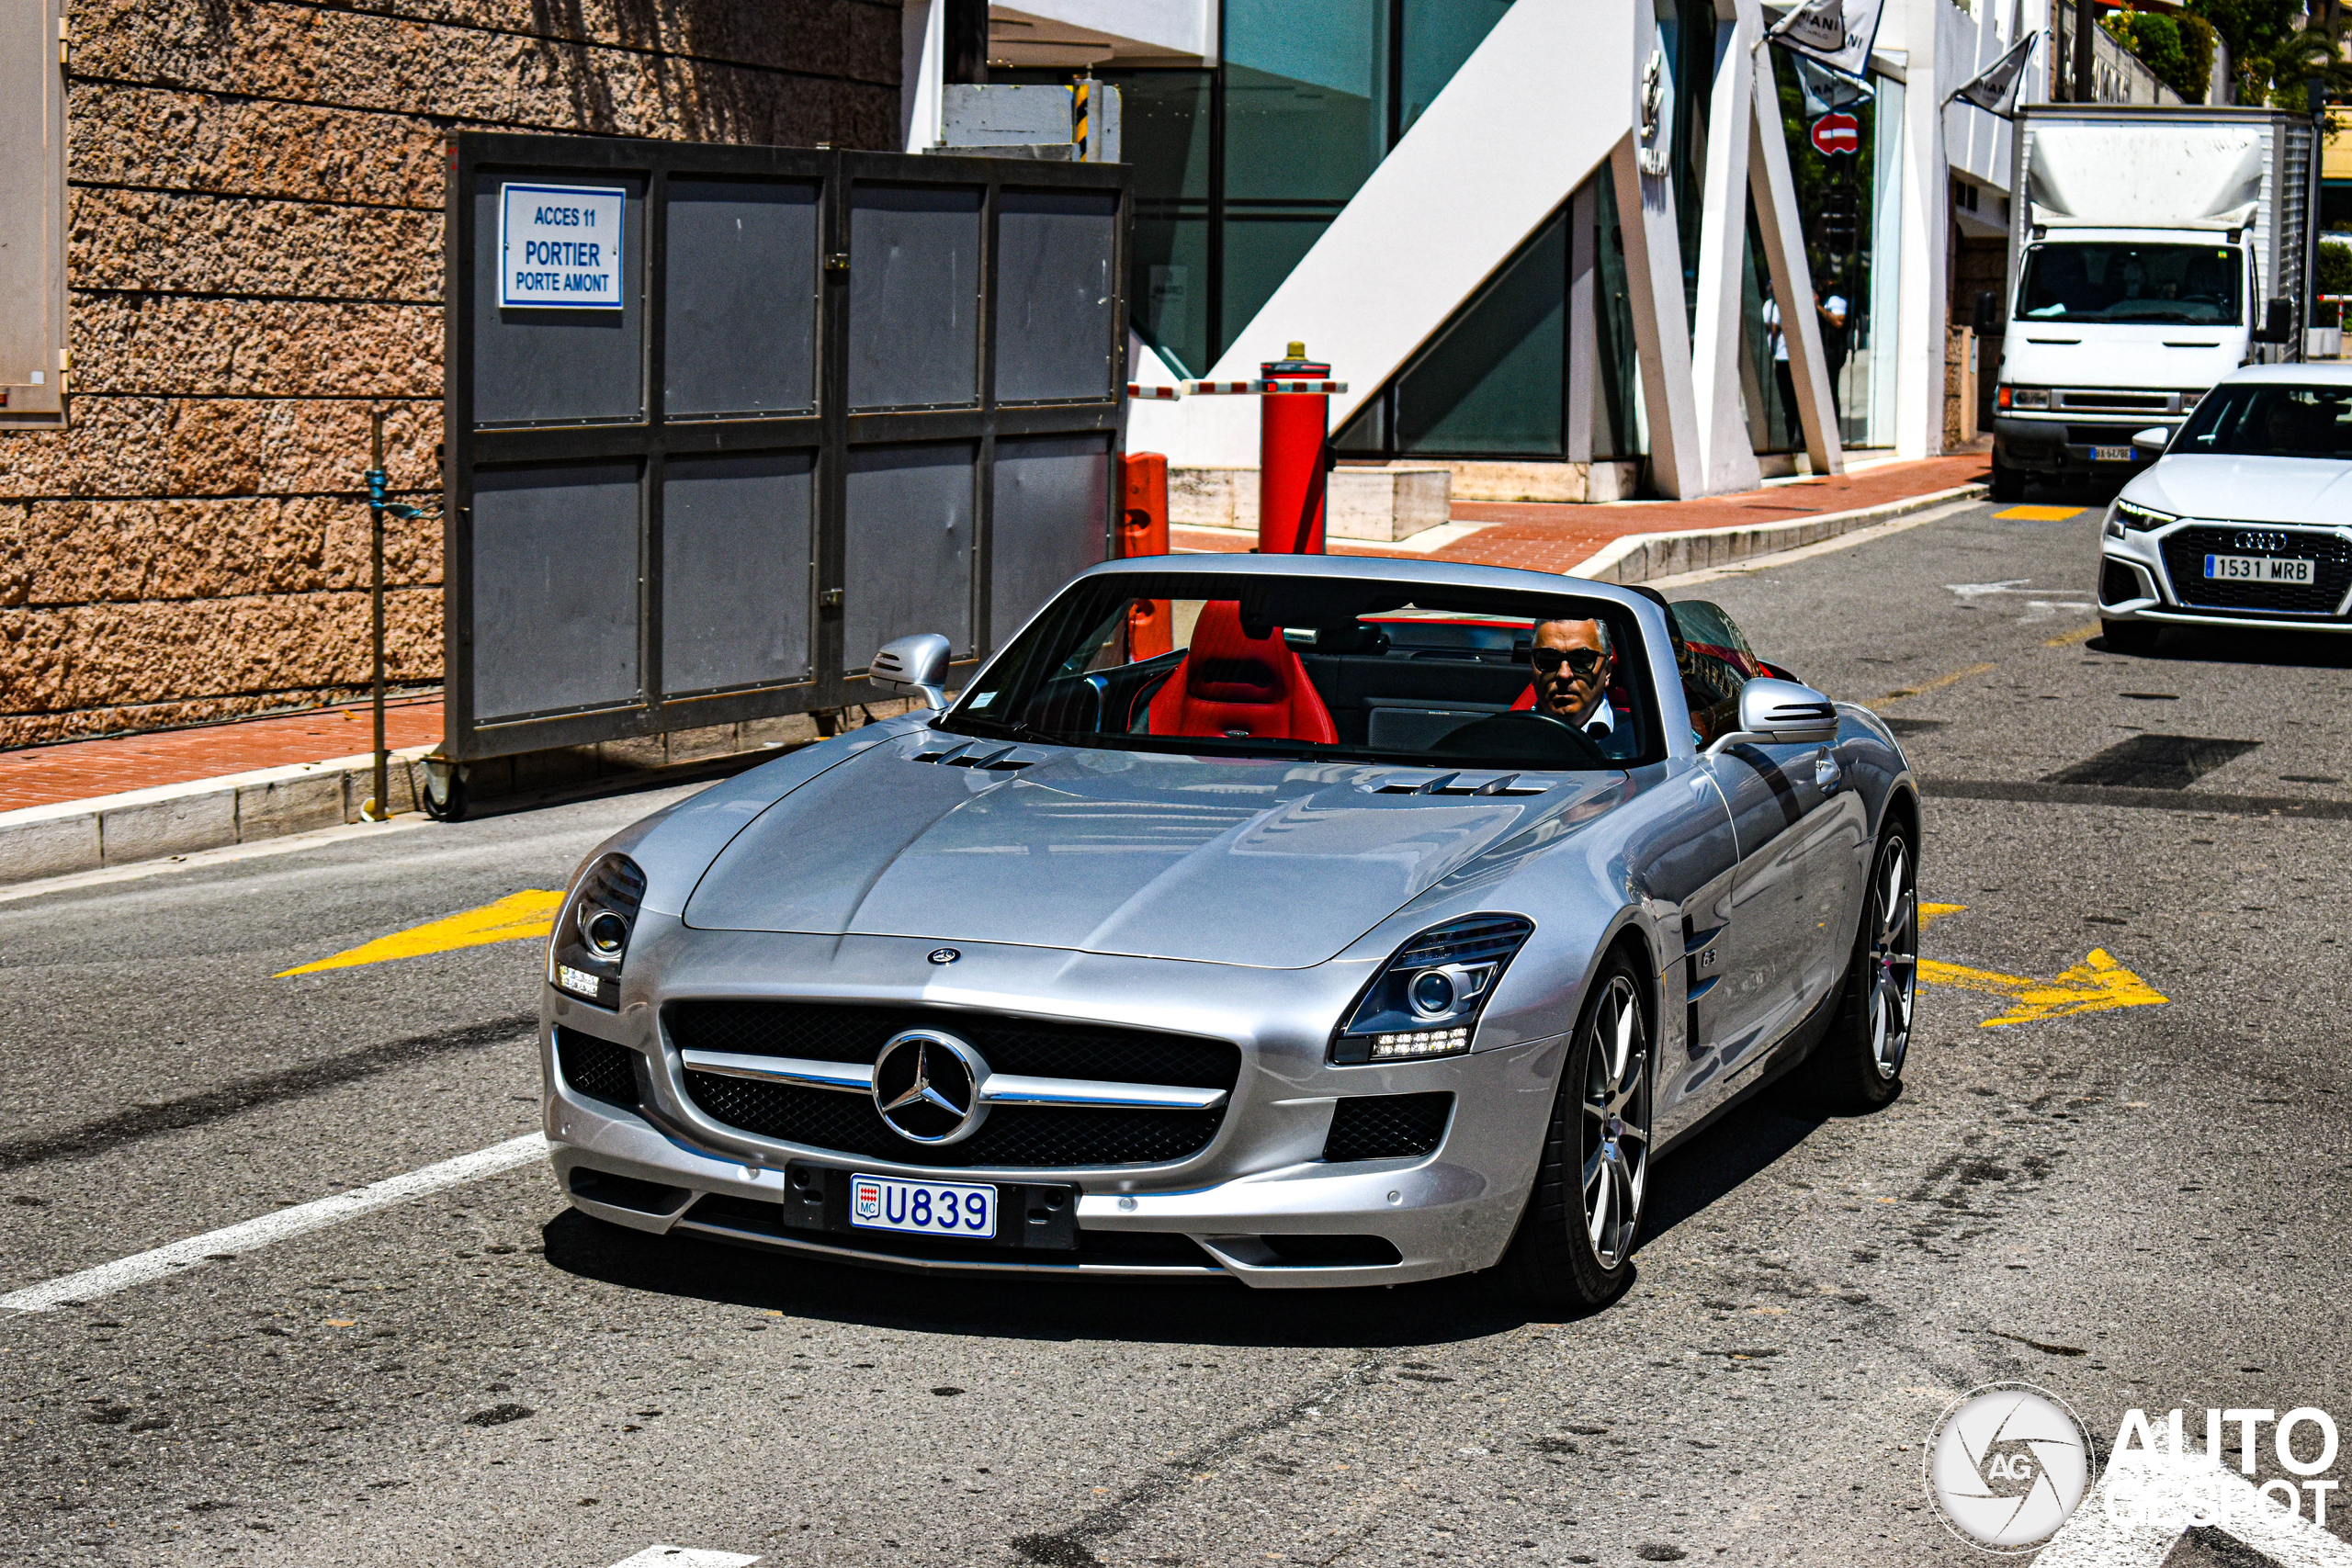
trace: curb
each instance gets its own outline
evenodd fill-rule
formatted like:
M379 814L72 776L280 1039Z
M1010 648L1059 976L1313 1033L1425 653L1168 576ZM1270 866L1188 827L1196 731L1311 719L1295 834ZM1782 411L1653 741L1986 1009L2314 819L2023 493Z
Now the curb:
M0 813L0 885L25 882L285 836L359 821L361 804L373 794L373 753L311 763L294 764ZM417 792L423 784L421 760L435 748L427 744L390 752L387 792L394 814L414 811Z
M1989 484L1972 483L1865 508L1768 523L1623 536L1563 574L1626 585L1706 569L1806 546L1955 501L1982 499L1989 494Z

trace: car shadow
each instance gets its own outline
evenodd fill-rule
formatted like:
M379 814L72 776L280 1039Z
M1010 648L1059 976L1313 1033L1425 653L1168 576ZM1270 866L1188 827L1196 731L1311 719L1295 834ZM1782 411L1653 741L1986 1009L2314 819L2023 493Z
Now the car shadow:
M542 1226L547 1261L561 1271L626 1290L785 1313L792 1316L922 1333L1035 1340L1167 1342L1239 1348L1406 1348L1484 1338L1535 1321L1512 1303L1501 1281L1489 1274L1393 1287L1342 1290L1253 1291L1231 1280L1059 1278L1034 1281L1009 1276L930 1275L865 1269L752 1247L737 1247L696 1236L658 1236L605 1224L569 1209Z
M1699 1215L1795 1149L1828 1119L1820 1113L1794 1110L1793 1100L1776 1086L1731 1109L1690 1144L1660 1158L1651 1176L1648 1215L1642 1233L1645 1246Z
M2109 647L2105 637L2095 637L2086 645L2090 649L2154 664L2206 663L2278 668L2352 669L2352 636L2165 625L2150 650L2128 652Z

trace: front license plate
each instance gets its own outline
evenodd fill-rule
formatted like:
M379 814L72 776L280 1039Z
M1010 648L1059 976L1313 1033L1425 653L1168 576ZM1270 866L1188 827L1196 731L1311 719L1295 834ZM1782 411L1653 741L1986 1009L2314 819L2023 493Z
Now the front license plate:
M2093 446L2092 457L2094 461L2122 462L2134 460L2136 453L2132 446Z
M2312 559L2267 557L2238 557L2206 555L2203 573L2207 580L2275 583L2312 584L2314 581L2315 563Z
M852 1173L848 1220L854 1227L915 1234L992 1239L997 1234L998 1190L994 1186L912 1180L859 1173Z

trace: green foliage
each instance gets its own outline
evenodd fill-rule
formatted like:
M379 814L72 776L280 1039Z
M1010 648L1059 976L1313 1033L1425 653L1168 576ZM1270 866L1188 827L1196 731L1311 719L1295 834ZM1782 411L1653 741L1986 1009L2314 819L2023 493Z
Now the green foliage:
M2299 109L2308 107L2304 82L2315 74L2325 79L2327 62L2312 57L2325 47L2317 38L2304 39L2298 27L2305 13L2304 0L2186 0L2186 14L2208 22L2228 51L2239 102L2253 105L2270 103Z
M2352 295L2352 244L2336 243L2324 239L2317 246L2314 268L2315 293L2325 295ZM2341 307L2331 304L2319 307L2313 320L2322 326L2338 324Z
M2189 103L2204 103L2210 85L2215 32L2212 25L2199 17L2136 12L2128 8L2101 17L2098 24L2165 85Z

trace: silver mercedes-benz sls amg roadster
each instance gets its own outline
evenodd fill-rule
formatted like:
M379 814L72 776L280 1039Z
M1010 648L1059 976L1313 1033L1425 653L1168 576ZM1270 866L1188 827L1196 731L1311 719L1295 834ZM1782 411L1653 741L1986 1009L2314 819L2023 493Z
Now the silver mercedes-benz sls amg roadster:
M1254 1286L1367 1286L1498 1268L1532 1305L1571 1309L1607 1301L1628 1279L1655 1159L1732 1103L1786 1072L1827 1104L1868 1109L1897 1093L1914 1005L1918 802L1904 755L1883 722L1761 660L1717 606L1533 572L1419 561L1234 556L1118 560L1075 579L946 704L947 639L907 637L876 654L873 672L932 704L797 750L648 818L599 846L574 877L550 941L543 1011L547 1135L567 1199L599 1220L910 1269L1236 1278Z

